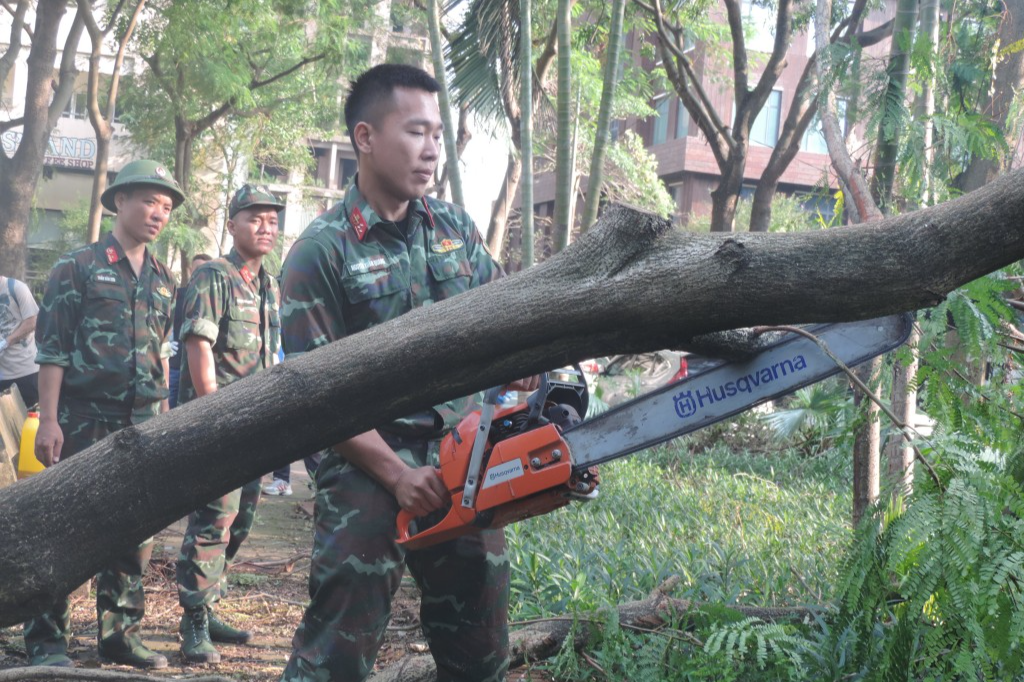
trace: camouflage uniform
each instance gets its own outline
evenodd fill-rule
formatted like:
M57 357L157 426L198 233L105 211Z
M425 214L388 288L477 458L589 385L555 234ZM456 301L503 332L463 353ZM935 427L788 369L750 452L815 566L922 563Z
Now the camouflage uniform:
M147 251L139 276L135 274L119 242L110 233L94 243L63 256L54 267L47 284L36 326L37 363L64 367L57 418L64 436L61 458L66 459L122 428L142 422L158 414L168 391L161 360L168 357L175 285L170 271ZM102 644L137 636L144 613L142 578L152 550L151 539L144 541L135 552L118 558L97 576L98 641ZM26 650L31 657L65 653L70 636L68 600L59 599L51 610L25 623Z
M293 641L294 651L282 678L291 682L323 681L346 682L364 679L372 669L390 614L391 600L407 564L422 590L421 619L441 680L503 680L509 661L507 620L509 567L503 531L481 531L432 548L407 553L394 542L398 504L392 494L331 450L318 468L314 547L309 583L311 600ZM344 200L312 223L293 246L285 263L282 284L282 331L287 354L302 353L496 279L502 273L483 246L470 217L459 207L428 198L411 202L404 234L400 226L379 219L352 183ZM435 464L439 438L478 404L468 397L396 421L378 431L408 466L419 467Z
M180 336L183 343L192 335L208 340L212 346L218 389L277 363L280 342L279 293L277 282L262 267L257 275L251 273L236 250L232 249L226 258L217 259L203 265L194 272L185 293L185 317ZM261 490L259 479L211 502L190 515L176 570L180 603L185 609L213 605L226 591L226 571L252 526ZM195 399L196 393L188 365L188 354L183 353L178 401L182 403Z

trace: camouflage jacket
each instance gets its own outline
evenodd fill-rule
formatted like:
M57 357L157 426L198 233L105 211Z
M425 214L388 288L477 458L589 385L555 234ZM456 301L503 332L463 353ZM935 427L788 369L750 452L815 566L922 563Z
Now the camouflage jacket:
M410 203L406 235L397 224L380 219L357 189L358 176L347 191L345 199L312 222L293 245L284 264L282 276L282 327L285 352L290 356L303 353L397 317L413 309L453 296L502 276L502 271L485 249L472 219L460 207L428 197ZM435 437L456 425L478 402L475 396L449 402L394 422L387 429L401 435Z
M170 356L169 336L171 331L175 285L170 271L147 250L140 273L136 276L121 246L111 233L98 241L63 256L55 264L45 288L36 327L37 363L56 365L65 368L59 401L75 415L100 420L124 420L134 413L150 415L159 410L159 401L167 397L166 381L161 360Z
M214 357L217 385L221 387L271 366L277 362L280 343L279 289L276 280L262 268L254 276L236 250L232 249L227 256L206 263L195 270L185 292L184 319L179 339L185 344L189 336L198 336L210 342ZM196 394L189 368L187 352L182 349L178 400L183 403L195 398Z

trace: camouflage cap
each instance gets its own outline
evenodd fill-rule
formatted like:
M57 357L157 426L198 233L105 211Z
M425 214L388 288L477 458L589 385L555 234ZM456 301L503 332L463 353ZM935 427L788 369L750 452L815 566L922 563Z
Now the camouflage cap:
M255 206L267 206L277 208L279 212L287 206L273 195L273 194L265 185L246 184L237 190L230 202L228 212L229 218L233 218L239 211Z
M175 208L185 201L185 197L180 187L174 177L164 166L153 160L138 160L129 163L120 170L114 180L101 196L101 202L105 208L113 213L117 213L117 209L114 199L117 192L122 191L132 186L147 185L155 186L168 191L172 198L172 203Z

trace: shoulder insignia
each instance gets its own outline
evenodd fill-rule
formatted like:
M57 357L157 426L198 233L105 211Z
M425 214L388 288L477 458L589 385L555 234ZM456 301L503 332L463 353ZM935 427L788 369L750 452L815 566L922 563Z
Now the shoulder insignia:
M368 226L364 217L358 207L354 207L350 213L349 220L360 242L363 240L368 230Z
M429 208L427 199L424 195L421 200L429 222L431 228L435 227L434 219L432 213Z
M111 246L112 247L107 247L105 253L109 264L116 263L119 259L115 248Z
M439 242L431 244L431 250L436 253L447 253L462 248L464 245L464 241L460 239L444 239Z

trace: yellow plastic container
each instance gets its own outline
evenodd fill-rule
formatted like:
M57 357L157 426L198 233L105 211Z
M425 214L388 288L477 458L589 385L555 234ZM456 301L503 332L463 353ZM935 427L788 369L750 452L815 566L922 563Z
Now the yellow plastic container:
M18 480L23 479L41 472L45 467L39 462L34 453L34 448L39 422L39 412L29 412L22 429L18 468Z

